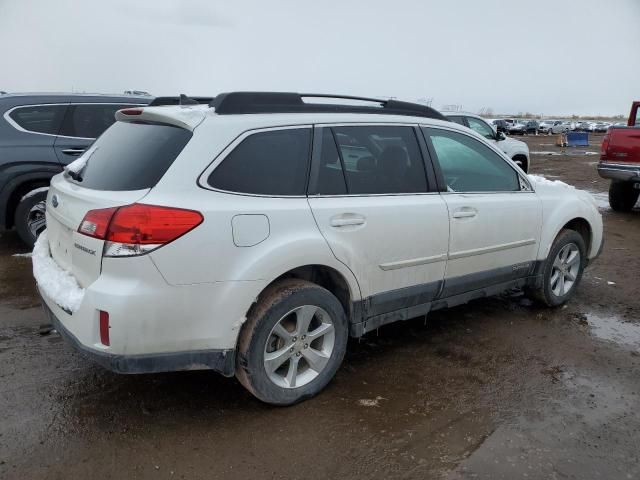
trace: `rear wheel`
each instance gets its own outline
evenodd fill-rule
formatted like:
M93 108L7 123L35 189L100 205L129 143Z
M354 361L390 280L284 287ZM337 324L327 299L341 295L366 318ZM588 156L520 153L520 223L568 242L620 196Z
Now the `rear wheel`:
M264 402L276 405L290 405L311 397L320 392L334 376L344 357L348 336L347 319L343 308L337 298L324 288L307 281L292 279L282 281L268 288L261 296L249 315L239 339L236 375L239 380L251 393Z
M566 303L573 295L581 279L586 263L586 247L583 237L574 230L562 230L555 239L543 268L541 286L531 291L534 297L548 306L554 307Z
M17 232L23 242L32 248L37 238L46 227L45 212L47 191L42 191L37 193L25 195L18 205L15 212L15 224Z
M630 212L636 203L640 194L640 190L635 189L633 183L623 182L613 182L612 180L609 190L609 204L614 211L623 212Z

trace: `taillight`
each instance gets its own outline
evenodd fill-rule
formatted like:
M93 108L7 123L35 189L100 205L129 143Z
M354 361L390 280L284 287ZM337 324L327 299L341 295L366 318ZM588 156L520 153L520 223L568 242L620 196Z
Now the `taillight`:
M105 311L99 311L99 328L100 340L102 344L106 346L110 346L110 335L109 328L110 330L109 319L109 313Z
M203 220L202 215L197 211L168 207L139 204L134 204L116 208L94 210L87 212L77 232L96 238L107 240L103 255L109 257L129 256L143 254L170 243L199 225Z
M78 230L78 232L91 237L102 239L104 239L106 234L109 223L117 208L108 208L104 209L90 210L83 219Z
M610 139L610 135L606 134L603 138L601 146L601 153L600 160L605 161L607 160L608 150Z

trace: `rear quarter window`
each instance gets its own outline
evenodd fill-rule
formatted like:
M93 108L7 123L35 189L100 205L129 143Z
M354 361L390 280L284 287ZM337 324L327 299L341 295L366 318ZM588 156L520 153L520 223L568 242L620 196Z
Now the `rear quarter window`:
M61 105L52 105L30 106L17 107L8 114L12 121L24 130L37 133L43 133L53 135L57 135L60 129L67 107L66 103Z
M100 136L87 153L88 157L86 165L80 172L80 180L69 180L89 189L116 191L137 190L152 188L163 176L192 137L192 132L182 128L164 124L128 122L116 122Z
M209 176L208 183L211 187L221 190L239 193L279 196L296 196L305 195L310 154L311 128L292 128L253 133L247 137L228 154Z

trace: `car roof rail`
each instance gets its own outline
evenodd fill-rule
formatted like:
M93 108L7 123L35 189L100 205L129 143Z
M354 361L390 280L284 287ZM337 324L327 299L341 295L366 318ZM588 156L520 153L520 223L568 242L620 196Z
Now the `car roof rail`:
M284 92L231 92L218 94L209 104L219 115L238 114L284 113L359 113L416 116L448 121L448 119L435 109L421 104L395 100L342 95ZM340 104L332 103L307 103L302 98L321 99L334 99L373 103L377 106Z
M209 104L215 97L190 97L182 94L179 96L169 96L157 97L147 106L171 106L186 105Z

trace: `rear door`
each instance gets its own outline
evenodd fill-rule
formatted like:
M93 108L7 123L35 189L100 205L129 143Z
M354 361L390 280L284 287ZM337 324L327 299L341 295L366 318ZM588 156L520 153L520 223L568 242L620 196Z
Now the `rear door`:
M115 122L115 111L132 106L131 104L98 103L90 104L70 104L68 108L55 142L54 147L58 160L64 165L68 164L84 153L89 146L109 127Z
M442 296L446 297L525 277L533 272L539 244L542 216L542 205L535 193L512 165L478 139L460 132L439 128L425 128L424 131L433 155L440 170L439 174L445 191L441 194L448 207L450 223L450 238L447 268Z
M82 288L90 285L100 274L104 241L77 233L78 228L86 214L91 210L110 208L134 203L144 197L166 172L192 136L191 131L165 124L116 122L86 153L86 166L78 172L77 180L70 178L68 174L57 175L52 180L47 199L47 233L52 257L60 266L74 275Z
M349 267L359 282L365 302L365 315L369 317L430 302L438 292L444 275L448 242L448 224L447 207L440 195L430 188L420 150L417 129L411 126L393 125L337 126L316 127L309 195L309 203L318 226L337 259Z

